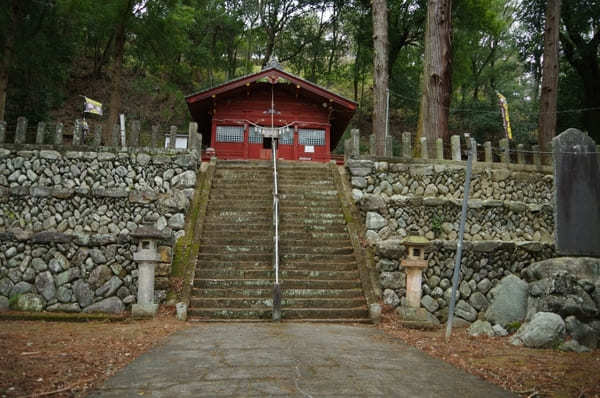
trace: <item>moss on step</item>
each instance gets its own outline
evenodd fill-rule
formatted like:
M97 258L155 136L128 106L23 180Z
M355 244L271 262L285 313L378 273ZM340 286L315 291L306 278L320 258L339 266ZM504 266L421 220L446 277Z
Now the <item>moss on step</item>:
M198 180L189 213L186 220L185 229L185 234L176 244L174 250L172 269L170 280L170 288L167 297L167 302L173 303L183 301L188 303L195 272L196 260L199 250L201 239L204 219L206 214L212 182L215 171L215 162L211 161L206 169Z

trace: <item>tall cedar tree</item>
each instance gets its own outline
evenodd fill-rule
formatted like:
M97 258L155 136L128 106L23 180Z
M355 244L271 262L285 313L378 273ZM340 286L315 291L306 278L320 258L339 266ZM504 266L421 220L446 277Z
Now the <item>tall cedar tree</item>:
M437 137L445 139L449 136L448 129L449 111L451 95L451 41L452 31L451 14L452 4L451 0L428 0L427 21L425 40L425 49L423 83L423 94L421 100L417 133L417 138L426 137L430 144L434 142Z
M376 146L376 156L385 156L386 101L388 85L388 13L386 0L374 0L372 4L373 16L373 30L374 34L373 38L374 48L374 79L373 102L373 134L375 134Z
M543 62L542 87L540 101L540 108L538 128L538 142L543 151L549 150L549 143L556 134L557 107L559 68L559 40L560 18L560 0L548 0L546 10L546 18L544 36L544 49Z

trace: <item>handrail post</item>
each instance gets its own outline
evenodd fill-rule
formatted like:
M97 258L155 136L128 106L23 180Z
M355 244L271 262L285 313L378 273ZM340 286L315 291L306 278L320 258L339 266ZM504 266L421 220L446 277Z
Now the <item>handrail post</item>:
M273 137L272 140L273 162L273 175L274 179L273 194L273 215L275 231L274 232L274 260L275 282L273 293L273 306L272 321L280 321L281 317L281 291L279 283L279 208L278 185L277 158L277 152L278 138Z

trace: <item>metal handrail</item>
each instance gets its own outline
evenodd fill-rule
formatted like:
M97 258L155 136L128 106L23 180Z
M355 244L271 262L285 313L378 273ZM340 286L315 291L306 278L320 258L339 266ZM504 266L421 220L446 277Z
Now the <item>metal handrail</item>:
M273 176L274 180L273 191L273 211L274 233L274 261L275 283L273 293L273 310L272 319L276 321L281 320L281 292L279 284L279 207L278 184L277 159L277 138L272 138L273 164Z

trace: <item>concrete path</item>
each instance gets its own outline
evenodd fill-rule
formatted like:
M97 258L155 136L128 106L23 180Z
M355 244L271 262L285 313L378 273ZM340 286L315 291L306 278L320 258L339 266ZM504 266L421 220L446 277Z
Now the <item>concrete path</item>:
M91 393L90 397L248 397L284 396L289 397L371 397L375 396L396 397L516 397L510 393L438 360L429 357L415 349L389 337L372 326L352 326L333 324L283 323L279 324L255 323L208 323L198 325L169 337L165 343L143 355L106 382L99 390Z

